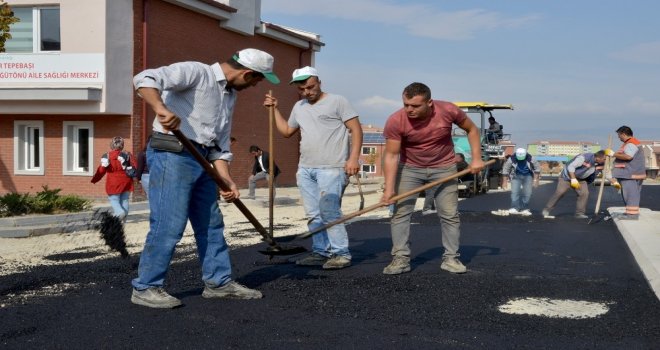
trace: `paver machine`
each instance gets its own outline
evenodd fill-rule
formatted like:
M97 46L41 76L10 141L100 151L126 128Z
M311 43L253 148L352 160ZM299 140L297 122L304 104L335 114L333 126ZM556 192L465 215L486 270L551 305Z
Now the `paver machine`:
M466 112L479 129L481 145L482 155L484 161L495 159L495 162L474 176L471 180L459 182L459 194L466 197L481 193L485 193L490 189L494 189L498 188L501 178L500 172L503 164L506 158L506 148L514 146L510 143L511 135L503 132L503 125L500 123L500 132L496 133L494 137L489 137L488 133L489 125L487 119L492 116L494 110L513 110L513 105L495 105L484 102L453 102L460 108ZM459 128L455 128L452 133L452 137L455 147L455 153L463 153L469 165L471 161L471 149L465 131Z

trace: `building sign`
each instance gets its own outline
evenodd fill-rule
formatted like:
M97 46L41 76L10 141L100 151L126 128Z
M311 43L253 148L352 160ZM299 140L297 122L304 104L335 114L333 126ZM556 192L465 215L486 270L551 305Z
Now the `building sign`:
M104 75L105 69L104 54L0 54L0 86L6 86L6 83L103 83L105 79Z

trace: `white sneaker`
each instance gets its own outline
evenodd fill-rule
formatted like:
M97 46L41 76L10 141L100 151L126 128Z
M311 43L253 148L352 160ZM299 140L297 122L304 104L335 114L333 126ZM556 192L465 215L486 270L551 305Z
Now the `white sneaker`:
M437 210L427 209L428 210L423 210L422 213L423 216L431 214L437 213Z
M516 208L512 208L508 210L509 214L516 215L521 213L516 209Z
M531 216L532 214L530 210L528 209L526 209L519 212L519 214L523 216Z
M467 268L463 265L461 261L454 257L444 257L442 261L441 268L443 270L453 273L457 274L461 274L467 272Z

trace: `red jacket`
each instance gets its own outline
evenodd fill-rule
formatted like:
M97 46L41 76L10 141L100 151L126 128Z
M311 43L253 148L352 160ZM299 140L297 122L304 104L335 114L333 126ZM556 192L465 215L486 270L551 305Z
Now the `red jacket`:
M120 194L129 191L133 192L133 179L126 175L121 163L118 159L119 154L123 151L117 150L108 151L109 166L107 167L99 166L91 181L94 184L101 180L106 173L108 174L106 182L106 191L108 195ZM129 155L131 165L135 168L136 166L133 156L128 152L123 152Z

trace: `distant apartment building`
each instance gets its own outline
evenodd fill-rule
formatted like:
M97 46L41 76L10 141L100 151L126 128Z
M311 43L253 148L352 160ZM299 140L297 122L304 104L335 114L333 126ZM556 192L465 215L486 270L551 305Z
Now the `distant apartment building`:
M362 177L380 177L384 176L382 168L383 166L383 161L382 154L384 153L385 145L385 139L383 135L383 129L369 125L362 124L363 136L363 143L359 159Z
M568 160L578 154L588 152L596 152L602 148L598 143L575 141L539 141L534 143L528 144L528 152L540 159L547 157L561 157Z
M133 91L132 76L147 68L154 68L182 61L197 61L209 64L225 61L240 49L252 47L267 51L275 57L275 71L284 82L276 86L265 82L240 94L232 123L232 135L239 141L233 149L232 174L239 187L245 187L252 168L253 158L247 150L253 143L266 150L269 133L267 112L262 105L264 95L270 90L278 97L281 110L290 110L299 97L286 82L294 69L314 63L314 56L323 46L319 35L261 21L261 0L9 0L9 4L20 21L10 27L12 38L6 42L6 53L0 53L0 194L11 192L35 193L45 186L62 189L62 194L76 194L90 198L102 198L106 196L103 184L91 185L90 180L114 135L125 138L125 149L135 155L142 150L151 131L154 114ZM282 185L294 185L298 159L299 137L285 138L275 136L273 153L282 172L278 182Z

